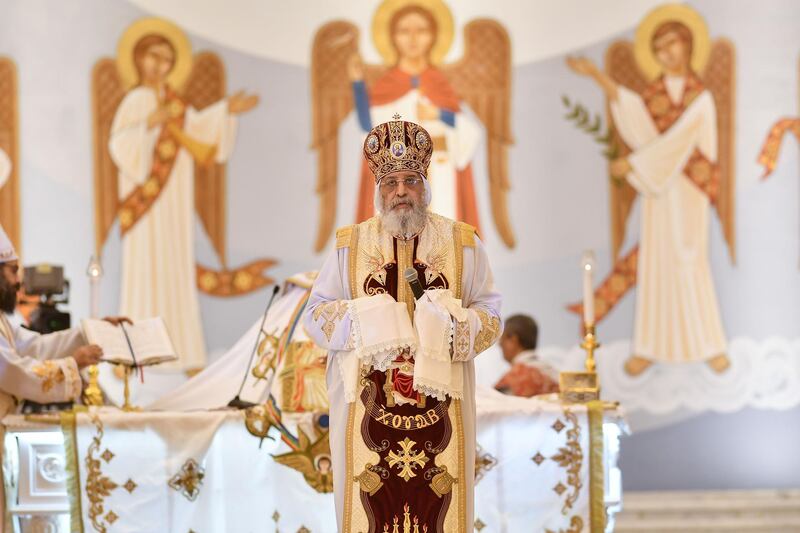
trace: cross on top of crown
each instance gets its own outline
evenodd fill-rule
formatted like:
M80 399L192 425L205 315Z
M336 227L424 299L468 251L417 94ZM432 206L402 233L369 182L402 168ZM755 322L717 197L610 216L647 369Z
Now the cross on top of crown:
M399 113L395 113L392 118L395 120L399 120L401 119L401 115Z

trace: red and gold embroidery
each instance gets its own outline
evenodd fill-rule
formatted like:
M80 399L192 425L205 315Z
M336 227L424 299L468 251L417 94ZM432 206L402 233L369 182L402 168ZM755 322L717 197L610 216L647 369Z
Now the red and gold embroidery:
M642 97L649 112L659 132L664 133L677 121L691 104L705 89L703 82L693 73L686 77L683 93L681 101L676 104L672 102L667 91L663 76L646 87L642 93ZM720 180L719 165L710 161L696 148L684 167L683 172L703 193L707 195L712 203L716 203L720 186Z
M765 170L763 178L767 178L774 170L778 159L784 136L787 132L791 132L800 142L800 118L785 118L780 120L772 126L764 143L758 158L758 163L762 165Z

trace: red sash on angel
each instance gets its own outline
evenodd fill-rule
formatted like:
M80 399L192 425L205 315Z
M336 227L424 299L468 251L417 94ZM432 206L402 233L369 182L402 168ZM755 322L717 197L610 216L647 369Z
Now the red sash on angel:
M121 203L119 208L120 230L122 235L126 234L150 209L155 203L167 183L173 169L180 147L185 147L199 164L207 164L212 161L216 151L215 147L203 144L188 137L183 131L186 108L186 104L176 92L167 86L165 93L165 99L163 103L170 111L170 118L163 126L154 148L154 156L149 176L145 183L136 187Z
M445 75L436 68L430 67L419 75L419 89L435 106L455 113L460 111L460 99ZM370 105L386 105L402 97L414 88L412 76L395 67L391 69L369 88ZM471 165L470 163L462 170L456 170L456 218L478 228L478 214ZM362 158L361 176L356 217L357 224L374 216L374 198L375 184L374 177L367 165L366 160Z
M758 163L764 166L765 171L763 177L764 180L774 171L785 134L790 131L800 142L800 118L783 118L773 125L768 134L758 158Z
M663 134L676 123L691 104L705 89L703 82L692 72L687 76L681 101L676 104L670 99L663 76L656 80L644 89L641 96L659 132ZM636 283L639 247L635 245L627 255L617 260L611 272L595 291L595 322L599 323L616 305L622 298ZM717 202L720 184L719 164L712 162L696 147L684 167L683 172L693 184L706 194L713 205ZM568 306L569 310L577 314L582 314L583 308L582 302Z
M212 164L218 147L198 142L183 131L187 104L175 91L167 86L163 103L170 111L170 118L163 126L155 145L153 160L148 179L129 193L119 206L120 231L123 236L134 227L153 206L163 191L171 174L180 149L185 148L197 164L206 165ZM265 276L263 271L277 263L271 259L261 259L232 270L224 269L219 271L196 264L196 281L198 289L208 294L221 297L238 296L252 292L273 282L272 278Z

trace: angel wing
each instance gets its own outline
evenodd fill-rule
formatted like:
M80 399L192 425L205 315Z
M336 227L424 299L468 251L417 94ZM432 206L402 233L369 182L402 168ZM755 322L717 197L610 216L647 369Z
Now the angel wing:
M319 222L314 249L318 252L324 248L334 228L336 215L338 155L338 127L354 107L351 83L347 73L347 63L349 58L358 51L359 32L356 26L346 21L334 21L320 27L315 35L312 48L311 70L312 118L312 147L317 153L317 178L316 191L320 199ZM365 80L368 84L379 76L385 69L378 66L365 66Z
M510 38L504 27L497 22L489 19L476 19L465 26L465 53L461 60L442 69L456 89L481 121L487 131L490 200L495 225L504 243L509 247L515 247L515 238L509 218L506 198L510 185L508 174L508 146L514 142L510 128L511 51Z
M227 268L226 259L226 193L225 164L213 163L209 165L195 165L195 208L222 264L223 268ZM201 110L225 97L226 83L224 64L219 56L211 52L200 52L194 56L192 71L184 86L183 95L187 102L196 109Z
M94 147L95 253L99 257L118 212L118 171L109 151L110 130L116 110L125 95L125 91L114 60L110 58L102 58L93 66L91 86L93 119L92 120Z
M735 160L733 156L735 115L735 47L728 39L720 38L713 43L706 69L702 76L704 84L711 92L715 101L717 121L718 149L717 157L720 174L720 185L715 206L722 228L732 263L736 264L735 211Z
M637 195L636 190L625 180L616 180L610 177L610 190L609 195L612 250L612 262L616 263L619 258L619 254L626 235L627 221ZM640 71L635 60L632 42L627 41L617 41L610 46L605 55L606 73L616 82L640 94L647 85L647 80ZM606 107L607 123L611 125L612 139L612 146L616 146L619 150L617 157L627 156L631 151L614 127L609 103Z
M11 168L7 180L4 184L0 183L0 223L5 230L18 252L21 250L20 231L20 217L19 194L20 190L18 168L19 155L18 142L18 99L16 64L9 58L0 56L0 126L0 147L10 160Z
M318 492L323 493L332 493L332 487L329 476L323 476L317 469L314 463L314 458L323 455L330 456L330 450L328 432L324 432L319 435L316 441L312 443L303 430L298 429L298 445L295 451L273 456L274 460L280 464L296 470L301 473L308 484Z

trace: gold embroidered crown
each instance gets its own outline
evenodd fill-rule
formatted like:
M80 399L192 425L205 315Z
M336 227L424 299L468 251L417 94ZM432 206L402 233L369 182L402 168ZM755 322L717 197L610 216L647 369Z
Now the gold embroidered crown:
M364 143L363 151L369 166L374 175L377 182L389 173L404 170L415 171L427 178L427 172L432 152L432 144L430 136L424 128L417 124L400 120L400 116L395 114L392 121L375 126L369 133Z

